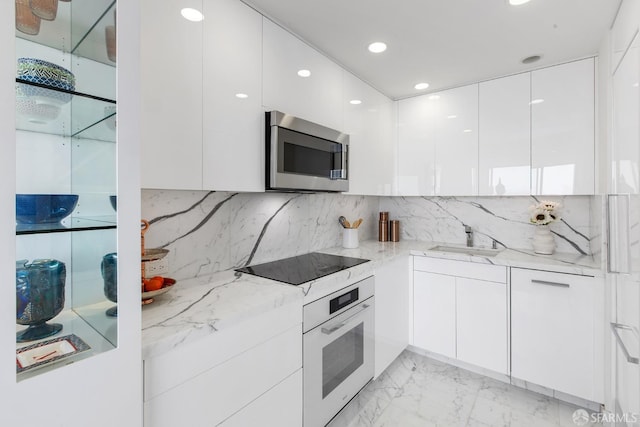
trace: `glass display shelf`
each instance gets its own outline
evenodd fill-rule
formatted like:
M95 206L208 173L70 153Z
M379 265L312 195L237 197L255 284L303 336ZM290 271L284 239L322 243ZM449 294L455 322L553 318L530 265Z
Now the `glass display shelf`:
M58 2L57 15L53 21L41 20L40 29L37 35L26 34L16 29L16 36L40 44L65 52L70 53L109 65L114 66L116 61L110 59L107 49L107 34L115 36L115 20L116 0L93 0L86 2Z
M87 217L77 217L71 216L58 223L36 224L16 224L16 235L34 234L53 233L68 232L113 229L117 228L117 215L105 215L107 216Z
M114 343L117 343L117 318L105 316L105 311L115 305L113 302L105 301L74 309L66 309L48 322L62 324L62 330L55 335L38 340L16 344L16 350L49 340L75 334L89 346L89 350L58 361L43 365L35 369L25 371L17 374L17 380L21 381L43 373L115 348ZM20 325L16 325L16 333L20 332L27 327Z
M16 78L16 129L62 136L111 142L116 142L116 101L92 95L50 87L42 84L24 81Z

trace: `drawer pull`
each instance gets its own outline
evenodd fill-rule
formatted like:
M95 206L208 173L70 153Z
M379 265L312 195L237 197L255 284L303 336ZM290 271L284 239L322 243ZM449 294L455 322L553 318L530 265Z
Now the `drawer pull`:
M619 333L619 330L624 330L631 331L637 338L637 334L632 327L617 323L613 323L609 324L611 325L612 332L613 332L615 336L619 346L622 350L625 357L628 362L636 365L640 364L640 359L637 357L631 356L623 340Z
M531 283L536 284L551 286L569 288L570 286L569 284L565 283L546 281L542 280L533 279L532 278Z

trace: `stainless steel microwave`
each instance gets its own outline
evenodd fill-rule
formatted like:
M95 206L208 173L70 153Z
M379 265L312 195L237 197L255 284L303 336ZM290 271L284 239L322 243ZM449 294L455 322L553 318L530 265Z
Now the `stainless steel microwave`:
M348 153L349 135L293 116L276 111L266 112L266 169L266 190L295 191L312 191L345 192L349 190Z

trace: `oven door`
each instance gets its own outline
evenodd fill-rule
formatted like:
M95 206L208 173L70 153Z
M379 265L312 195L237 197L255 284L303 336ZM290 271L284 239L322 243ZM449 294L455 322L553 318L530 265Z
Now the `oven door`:
M304 427L324 427L373 377L374 369L374 297L372 297L304 334L303 370L304 374Z
M268 187L272 189L297 189L317 191L348 191L348 156L347 151L348 143L335 142L273 125L271 129L270 162L269 168L270 172Z

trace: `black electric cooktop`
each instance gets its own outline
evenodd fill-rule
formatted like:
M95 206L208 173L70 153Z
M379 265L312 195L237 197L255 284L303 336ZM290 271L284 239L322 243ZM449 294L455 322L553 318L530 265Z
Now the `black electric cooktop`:
M271 262L241 268L234 270L236 271L287 283L293 285L298 285L369 261L370 260L319 253L315 252Z

